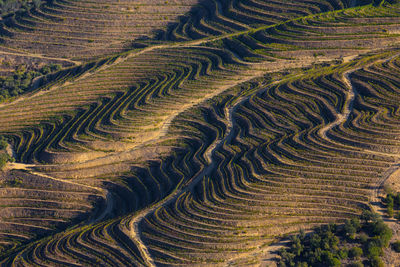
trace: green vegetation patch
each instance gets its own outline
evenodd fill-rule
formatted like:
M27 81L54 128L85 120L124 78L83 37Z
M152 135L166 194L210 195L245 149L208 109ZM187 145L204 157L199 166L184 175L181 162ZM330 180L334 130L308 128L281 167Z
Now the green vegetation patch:
M386 206L386 209L388 217L392 218L393 217L397 219L398 220L400 220L400 192L389 192L382 200L384 205Z
M8 146L8 143L6 139L2 136L0 136L0 170L4 168L8 161L9 162L13 162L14 160L14 158L10 155L8 154L6 150Z
M0 102L5 100L19 95L30 90L32 88L34 79L45 75L59 71L62 67L58 64L49 64L36 71L34 70L29 70L23 65L19 66L12 74L6 77L0 77Z
M303 230L298 235L291 237L290 244L288 248L281 249L279 253L281 257L279 264L280 267L289 266L312 266L317 267L340 266L362 266L366 265L373 266L384 266L381 258L383 255L383 248L388 247L392 234L391 230L378 215L369 211L364 211L360 219L356 218L346 221L344 225L339 225L333 224L317 227L313 233L306 235Z
M39 7L41 4L41 0L0 0L0 15L3 16L19 11L25 11L30 9L34 7Z

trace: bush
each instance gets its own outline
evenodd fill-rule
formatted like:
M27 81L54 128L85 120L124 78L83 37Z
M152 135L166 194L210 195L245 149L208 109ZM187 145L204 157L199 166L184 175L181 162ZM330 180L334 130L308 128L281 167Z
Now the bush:
M9 155L4 153L0 154L0 170L4 168L7 163L10 159Z
M371 267L384 267L384 263L383 262L379 257L380 256L374 256L371 260Z
M352 224L350 220L346 220L343 230L345 235L346 236L350 239L353 240L357 231L356 226L355 228L353 224Z
M349 257L354 258L360 258L362 256L363 252L364 251L360 248L358 247L354 247L350 249L349 252Z
M394 199L394 203L397 207L400 206L400 192L399 192L395 195Z
M339 249L338 256L342 259L347 259L348 257L348 251L345 249L341 249L340 251Z
M368 242L369 238L367 234L363 233L361 233L358 238L360 243L362 244L366 244Z
M392 245L393 250L398 253L400 253L400 240L396 240L398 241L395 241Z
M2 136L0 136L0 150L2 150L6 148L7 148L8 144L7 140Z
M368 246L366 255L370 258L373 258L381 256L383 252L381 247L376 245L372 243L372 244Z
M364 210L362 213L361 218L366 223L373 221L371 222L373 222L379 219L379 215L375 213L368 210Z
M6 185L14 187L18 187L22 185L23 183L24 182L20 179L18 178L14 178L16 179L10 180L5 182Z
M393 217L394 213L393 207L389 206L387 208L388 217L391 218Z
M384 220L379 220L377 221L371 225L371 229L372 233L378 238L378 240L383 244L381 245L387 247L389 244L389 242L393 234L391 229L382 221Z
M351 263L348 265L346 266L349 267L364 267L364 264L362 262L358 261L357 262Z
M61 70L61 65L57 64L51 64L53 63L46 65L40 69L40 73L44 75Z

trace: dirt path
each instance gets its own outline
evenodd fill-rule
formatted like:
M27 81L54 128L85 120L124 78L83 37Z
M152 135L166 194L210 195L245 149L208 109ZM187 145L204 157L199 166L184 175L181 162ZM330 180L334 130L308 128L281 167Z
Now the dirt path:
M130 236L135 242L140 250L143 257L150 266L155 266L154 261L148 251L146 246L141 239L140 235L139 224L142 219L152 213L157 209L167 205L176 199L183 194L192 190L194 186L206 176L209 175L216 166L215 162L213 159L216 150L218 150L225 142L229 142L233 138L234 134L233 127L234 127L233 120L233 114L237 107L251 96L239 99L239 101L230 108L225 108L225 117L228 118L227 122L228 128L224 138L215 141L210 145L205 154L206 159L209 165L205 167L195 175L192 179L188 181L184 184L179 184L176 190L162 200L136 214L131 220L129 225L130 227Z
M148 266L155 266L154 262L146 246L141 239L140 235L139 224L141 220L159 208L167 205L175 200L183 194L192 190L197 183L212 172L216 166L216 164L213 158L216 151L225 143L230 143L234 135L234 122L233 115L236 109L245 101L252 96L250 95L238 99L234 105L225 108L225 116L227 119L227 131L224 138L215 141L210 145L205 153L205 158L209 164L204 168L191 179L183 184L179 184L176 189L162 200L136 213L129 223L129 235L137 246L143 258ZM169 126L176 117L183 112L202 102L215 96L232 87L232 85L226 85L215 92L181 107L165 120L159 134L157 137L145 143L148 144L158 140L168 133ZM349 93L347 102L349 105L341 116L334 122L329 125L325 132L347 119L350 112L352 100L354 98L354 94ZM271 252L271 255L283 245L285 241L281 241L263 249L263 253ZM161 49L165 47L172 47L169 45L163 45L146 48L137 53L133 53L127 57L132 57L150 51L157 49ZM242 80L236 81L236 85L254 79L267 71L255 71L255 74L251 76L245 76ZM108 197L107 208L100 217L103 218L112 210L113 203L111 197ZM200 40L186 43L187 46L197 45L210 40ZM303 62L303 65L309 65L309 62ZM175 46L186 46L181 44Z
M386 182L391 179L400 184L400 157L394 154L377 152L369 150L363 150L366 152L373 154L389 156L397 156L397 163L393 165L383 173L382 177L373 189L373 193L371 197L370 202L373 211L379 214L387 225L392 229L393 233L392 241L400 239L400 225L397 220L387 217L386 214L385 208L382 203L381 199L384 195L383 188ZM354 99L357 93L356 89L353 86L349 77L351 73L363 68L366 68L373 64L387 62L400 55L396 54L387 59L383 59L367 65L345 72L343 76L345 84L349 88L349 92L346 96L346 105L342 114L337 114L337 119L333 122L320 129L319 134L323 137L327 139L326 132L331 129L347 120L353 108ZM390 248L385 249L385 266L400 266L400 255L396 253Z
M328 124L319 130L318 133L323 138L329 139L326 134L328 131L341 124L345 122L349 117L353 109L354 100L357 94L356 90L353 86L351 82L350 77L351 73L361 69L370 66L369 65L365 66L361 66L355 69L351 69L343 73L343 80L348 90L345 101L345 105L342 113L337 114L335 121ZM280 240L280 242L274 243L269 246L264 250L264 254L261 266L268 266L272 267L276 266L275 256L278 250L283 247L287 245L287 240ZM389 169L383 177L387 177L380 181L379 185L374 189L374 196L371 203L379 203L379 190L382 189L385 182L391 175L397 175L400 182L400 164L396 164ZM386 218L385 221L390 226L394 233L393 239L400 239L400 225L396 223L392 219ZM391 264L387 266L400 266L400 257L396 255L390 258L387 262ZM400 54L396 54L387 59L380 60L379 62L389 61ZM384 154L387 156L393 156L393 154L377 153L373 151L368 151L376 154ZM383 214L380 212L381 216Z
M32 170L39 165L34 164L14 163L8 163L4 170L24 170L29 172L30 174L39 176L56 181L60 182L79 186L89 188L98 192L102 194L105 200L105 208L100 215L90 220L89 223L95 223L100 221L104 219L107 215L111 214L114 207L114 199L112 193L106 189L75 182L65 179L56 178L45 174L41 172L32 171Z
M214 159L216 151L222 147L224 143L229 143L235 137L235 122L233 116L236 109L245 101L251 97L247 96L239 99L235 104L228 108L225 108L225 116L227 119L227 130L225 136L221 139L215 140L205 153L208 165L200 171L190 180L178 185L177 189L160 201L146 208L134 215L129 224L130 236L137 245L144 259L149 266L155 266L154 262L146 246L141 239L140 235L139 224L141 220L159 208L163 207L176 200L179 196L192 190L196 184L204 178L212 173L216 166ZM216 37L203 39L181 43L150 46L138 51L133 51L126 56L120 58L111 64L104 67L108 68L129 58L137 56L155 50L169 48L188 47L197 46L209 42L222 39L228 37L237 36L248 32L254 29L246 30L246 31L223 35ZM349 79L349 75L353 70L344 74L344 80L349 91L346 97L346 104L342 113L338 114L335 121L328 124L319 131L320 135L326 138L326 132L347 120L351 112L352 106L355 96L355 92ZM203 98L184 106L175 112L164 122L159 135L152 141L157 140L168 132L170 123L181 113L198 104L219 94L233 86L231 85L226 85L215 92ZM111 193L107 192L105 197L106 201L106 208L102 213L95 221L99 221L103 219L112 211L114 204L113 198ZM31 173L51 179L87 187L105 192L104 189L81 184L62 179L55 178L38 172L31 171ZM241 80L234 82L237 84L245 82L259 76L267 71L263 70L257 72L251 77L246 76ZM29 170L36 165L19 164L9 165L13 169L25 169ZM265 249L266 252L272 252L284 245L281 241ZM29 97L37 97L36 93ZM40 92L39 90L38 94L43 94L47 92ZM304 66L309 65L308 63L303 63ZM59 86L64 86L65 83ZM97 70L95 73L101 70Z
M31 170L32 166L33 167L37 165L28 165L27 169L31 174L47 178L53 180L65 183L67 183L84 187L92 189L97 191L98 192L102 193L103 197L105 201L105 208L99 216L91 219L88 223L94 223L99 222L104 219L107 215L111 214L112 211L114 206L114 201L113 196L111 192L104 188L97 187L71 181L65 179L61 179L50 176L40 172L36 172ZM23 165L21 164L19 163L19 165Z
M208 165L201 170L190 180L178 185L176 190L162 200L134 215L130 222L130 236L138 246L141 251L142 255L149 264L151 266L155 266L152 258L140 236L139 224L141 220L152 213L157 209L166 206L183 194L189 192L205 177L211 174L211 173L217 166L213 158L218 150L226 143L230 143L235 135L234 126L235 128L235 121L233 117L234 113L238 107L252 96L252 93L251 95L240 97L231 107L225 107L224 111L226 120L227 128L225 135L222 139L216 139L207 149L205 155ZM267 89L265 89L260 91L261 92Z
M245 101L249 99L251 95L239 98L233 106L225 108L225 116L227 119L227 131L224 138L215 141L210 145L205 154L208 165L204 168L191 179L183 184L178 185L177 189L162 200L150 206L135 214L129 224L129 235L137 245L145 261L148 266L155 266L154 262L146 246L141 239L140 235L139 224L141 220L159 208L167 205L175 200L183 194L193 189L196 184L213 171L216 166L216 164L213 158L217 150L222 147L224 143L229 143L233 139L235 123L233 117L235 110ZM337 119L320 130L320 134L326 137L326 132L336 126L345 121L348 117L351 111L355 93L349 80L349 75L353 70L344 74L344 80L349 89L349 92L346 97L346 104L343 113L337 115ZM219 90L187 105L182 106L182 108L173 113L164 123L160 131L160 135L146 143L150 143L156 141L167 133L171 122L181 113L196 105L221 93L232 86L228 85ZM105 193L106 207L100 216L91 222L98 222L105 218L112 210L114 206L113 198L111 192ZM38 172L31 171L31 173L51 179L74 184L82 186L86 186L100 191L105 192L103 189L52 177ZM285 241L280 241L262 250L270 256L283 246ZM173 46L169 45L161 45L146 48L136 53L132 53L126 58L136 56L156 49L169 48ZM37 165L14 163L9 165L11 169L21 169L30 170ZM237 81L235 84L242 83L253 79L259 76L266 71L258 71L252 76L246 76L241 80ZM211 40L199 40L188 42L185 45L179 44L175 46L177 47L198 45ZM306 66L309 62L303 62ZM215 39L225 38L219 37Z
M104 190L107 192L105 197L106 207L102 212L97 218L93 218L90 222L90 223L94 223L99 222L106 218L109 214L111 214L114 207L114 199L112 193L106 189L103 189L104 192Z
M34 164L14 163L8 163L5 169L6 170L25 170L34 175L35 175L47 178L53 180L65 183L67 183L80 186L89 188L98 191L103 192L103 189L98 187L91 186L75 182L67 180L68 179L61 179L50 176L43 173L34 171L33 168L37 167L39 165Z
M353 107L353 103L356 95L356 92L351 83L349 76L351 73L356 71L360 69L361 68L359 68L352 70L348 71L343 74L343 80L348 90L347 95L346 93L345 105L342 113L340 113L336 114L336 120L330 123L329 123L318 131L319 135L325 139L329 139L326 134L328 131L341 124L347 120L351 112Z

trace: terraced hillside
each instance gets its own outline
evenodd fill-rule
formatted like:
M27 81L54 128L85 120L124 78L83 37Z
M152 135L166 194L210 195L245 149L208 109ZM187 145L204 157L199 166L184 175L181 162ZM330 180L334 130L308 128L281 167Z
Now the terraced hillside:
M129 48L132 40L142 36L151 35L154 30L162 27L190 10L191 6L197 3L197 0L189 1L174 0L169 2L157 0L131 1L74 1L48 1L39 8L35 8L21 14L16 14L5 19L2 29L3 35L1 39L4 48L18 51L55 57L64 57L68 58L79 57L85 58L100 55L109 54Z
M186 1L176 0L168 1L154 0L132 1L65 1L51 0L31 9L6 16L2 21L0 53L6 57L5 63L13 66L24 63L35 64L39 61L62 62L66 64L77 64L81 61L85 61L123 51L128 51L135 47L142 47L160 40L181 40L198 39L210 36L232 33L265 25L271 25L301 16L343 8L350 5L345 1L340 0L328 1L324 0L312 2L294 1L282 7L279 2L247 1L194 0ZM7 65L2 68L10 70Z
M51 1L34 10L14 15L4 21L1 38L3 47L22 56L83 61L85 65L63 70L53 82L0 106L0 134L8 138L16 163L9 163L2 174L3 203L0 218L1 263L5 266L158 266L216 264L258 265L269 263L281 237L294 231L358 216L363 209L368 209L373 196L397 165L399 148L399 93L400 51L398 46L400 23L400 4L363 5L354 1L327 1L233 0L192 2L166 1L121 2L107 1Z

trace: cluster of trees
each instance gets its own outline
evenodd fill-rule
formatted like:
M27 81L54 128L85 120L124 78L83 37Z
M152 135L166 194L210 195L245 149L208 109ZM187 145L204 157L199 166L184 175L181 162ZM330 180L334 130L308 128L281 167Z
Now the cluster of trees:
M356 0L356 5L367 5L372 3L373 6L379 6L385 4L385 3L394 4L399 2L399 0Z
M314 232L307 235L302 231L296 236L291 237L290 247L279 250L279 254L281 258L278 266L285 267L285 266L302 267L313 266L317 267L342 266L342 263L346 262L348 266L362 266L368 262L369 266L376 267L383 267L384 265L381 259L384 247L388 247L392 234L391 230L378 215L369 211L364 211L361 217L361 220L357 218L346 221L344 225L338 226L334 224L326 225L316 228Z
M5 166L7 162L10 162L14 160L6 151L8 144L7 139L2 136L0 136L0 169L1 169Z
M5 100L11 97L14 97L23 93L27 91L31 88L33 80L37 77L49 74L60 70L62 65L56 64L49 64L36 71L34 70L27 70L25 66L21 66L16 69L12 74L7 77L0 77L0 102Z
M5 16L11 13L12 13L22 10L20 11L28 10L34 7L39 7L41 4L41 0L0 0L0 10L1 16Z
M386 205L387 211L387 213L390 218L395 217L395 218L400 220L400 192L395 193L391 192L386 195L386 196L383 200ZM396 210L396 215L395 213Z

